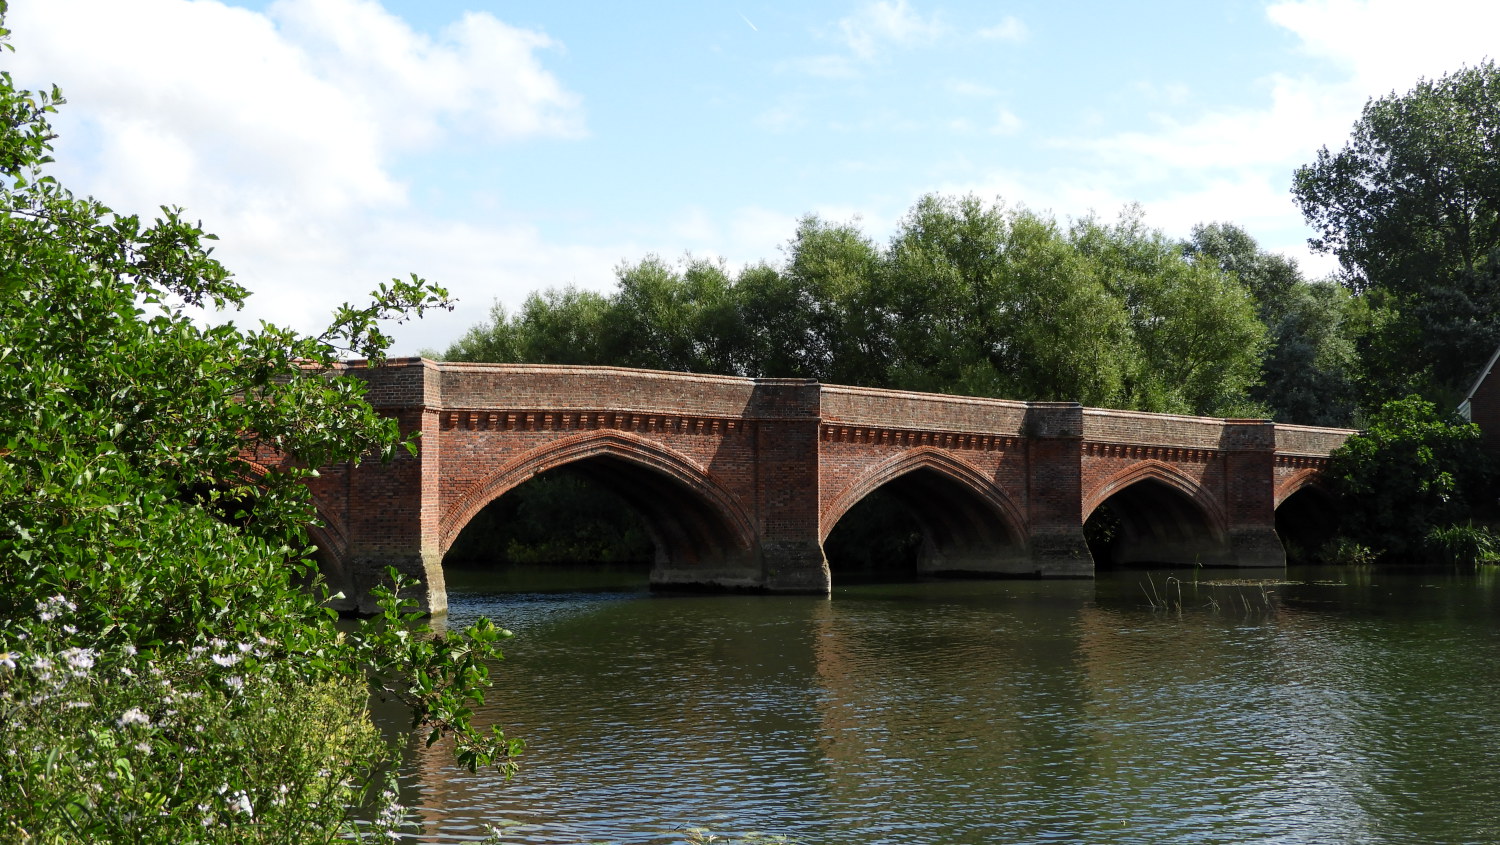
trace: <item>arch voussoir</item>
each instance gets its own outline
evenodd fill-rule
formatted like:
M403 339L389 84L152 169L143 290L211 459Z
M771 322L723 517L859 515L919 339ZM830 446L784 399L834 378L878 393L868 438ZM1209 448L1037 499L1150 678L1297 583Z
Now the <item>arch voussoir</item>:
M1274 496L1274 506L1278 507L1292 495L1306 488L1313 488L1332 497L1333 493L1324 471L1316 468L1304 468L1283 479L1277 484Z
M934 574L1036 574L1029 552L1029 538L1024 513L997 484L975 467L945 451L934 447L921 447L892 456L871 467L823 506L820 513L820 540L826 542L836 526L861 500L888 486L922 527L924 538L917 565L918 571Z

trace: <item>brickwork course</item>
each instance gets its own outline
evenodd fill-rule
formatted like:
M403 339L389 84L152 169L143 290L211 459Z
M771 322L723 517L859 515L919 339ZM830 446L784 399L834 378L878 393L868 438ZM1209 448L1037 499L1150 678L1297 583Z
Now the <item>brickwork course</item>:
M403 357L373 368L353 361L346 372L368 381L370 403L419 436L416 456L326 468L311 483L321 522L311 530L326 575L351 608L370 610L369 589L389 565L419 579L423 607L437 613L447 608L441 560L465 526L484 507L536 475L567 465L620 493L639 512L657 548L651 576L653 586L827 594L835 577L823 555L823 543L843 515L876 489L896 493L924 528L921 570L930 574L1091 578L1095 565L1082 529L1091 514L1107 502L1124 531L1114 563L1144 562L1225 567L1285 566L1285 552L1275 530L1277 509L1298 493L1318 493L1329 453L1354 432L1348 430L1086 408L1074 403L1008 401L827 385L800 379L754 379L599 367L450 363Z

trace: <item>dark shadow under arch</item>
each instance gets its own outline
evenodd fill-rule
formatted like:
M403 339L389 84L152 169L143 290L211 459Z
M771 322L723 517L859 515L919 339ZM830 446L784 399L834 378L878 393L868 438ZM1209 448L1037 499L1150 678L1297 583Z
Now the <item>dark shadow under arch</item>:
M1224 566L1232 563L1223 527L1202 504L1178 486L1158 477L1145 475L1113 489L1105 499L1094 506L1085 523L1085 534L1096 565L1102 567L1151 566Z
M1275 529L1284 546L1289 563L1321 563L1320 551L1334 537L1338 530L1339 516L1335 499L1325 488L1316 484L1307 484L1286 496L1277 506L1275 514Z
M966 467L957 472L947 463L919 457L904 464L886 467L872 475L884 482L843 508L836 523L829 528L824 547L833 580L887 579L928 575L1033 575L1035 568L1028 555L1024 536L1002 493Z
M645 439L616 431L571 437L527 454L501 468L443 522L443 553L448 553L463 530L482 510L535 476L565 473L612 494L635 514L652 543L650 583L659 587L702 585L758 587L762 575L748 519L726 491L719 487L707 473L687 459Z

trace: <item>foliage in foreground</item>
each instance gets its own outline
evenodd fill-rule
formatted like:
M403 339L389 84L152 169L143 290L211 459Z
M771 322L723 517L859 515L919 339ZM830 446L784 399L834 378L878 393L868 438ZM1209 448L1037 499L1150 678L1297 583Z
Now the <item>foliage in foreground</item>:
M334 374L333 363L352 354L378 359L386 343L377 321L446 305L444 292L415 278L382 286L368 306L341 308L328 332L311 338L273 326L202 325L191 319L197 306L237 307L249 294L205 248L211 237L172 208L150 224L69 193L46 174L53 138L47 117L61 101L59 94L21 91L0 72L0 710L0 842L318 842L348 833L355 806L378 799L388 750L374 737L364 705L371 689L406 703L431 742L452 734L464 766L509 765L520 746L472 725L472 706L488 685L485 665L504 633L485 623L449 638L423 637L395 592L386 593L384 615L342 635L320 600L303 526L315 518L302 480L323 464L386 457L402 446L395 427L362 401L362 385ZM267 446L288 458L264 474L252 475L240 455Z
M1483 450L1477 425L1440 414L1433 403L1413 396L1384 404L1370 419L1367 429L1355 435L1333 453L1330 468L1340 501L1340 531L1343 548L1335 560L1378 559L1473 563L1494 556L1495 540L1485 528L1473 526L1469 520L1481 515L1492 497L1494 474L1490 456Z

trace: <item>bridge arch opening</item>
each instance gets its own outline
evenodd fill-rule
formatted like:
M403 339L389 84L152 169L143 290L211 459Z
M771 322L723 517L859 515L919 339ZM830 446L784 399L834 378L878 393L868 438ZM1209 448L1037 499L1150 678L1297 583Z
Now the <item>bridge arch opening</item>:
M1092 509L1085 522L1084 533L1096 565L1101 568L1166 566L1174 567L1227 565L1228 549L1223 532L1212 514L1197 500L1179 487L1158 477L1143 477L1115 490Z
M1012 524L1014 517L966 483L932 465L918 465L893 477L868 492L840 515L823 542L833 582L911 580L926 576L1033 575L1022 532Z
M1308 484L1286 496L1277 506L1275 513L1275 529L1282 542L1289 563L1317 563L1322 561L1321 553L1326 544L1334 538L1339 524L1339 515L1334 497L1322 486Z
M469 509L452 514L444 529L444 572L450 591L482 584L493 590L617 589L757 586L762 577L748 523L706 474L683 459L617 434L584 438L556 446L496 474Z
M622 492L591 473L588 460L550 470L521 483L495 499L474 515L459 533L445 555L443 565L450 590L554 592L567 590L646 589L658 542L652 530Z

